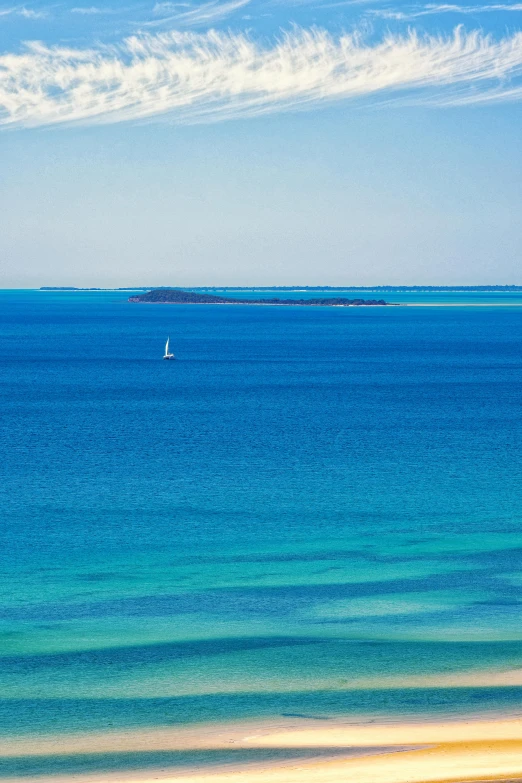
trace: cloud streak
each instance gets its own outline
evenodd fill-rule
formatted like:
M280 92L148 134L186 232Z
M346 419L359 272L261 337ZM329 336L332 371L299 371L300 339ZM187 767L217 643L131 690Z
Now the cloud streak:
M157 3L154 8L154 13L161 17L158 19L142 23L143 27L172 26L196 27L200 25L208 26L222 20L240 8L248 4L251 0L228 0L224 2L217 0L210 0L192 8L190 3L175 3L167 2Z
M88 16L109 14L114 13L112 9L98 7L96 6L90 6L86 7L74 7L69 11L73 14L76 14L84 16Z
M49 48L39 43L27 44L23 52L0 55L0 126L32 127L70 123L111 123L163 117L178 123L213 122L233 117L243 117L349 99L401 97L431 103L477 103L489 100L519 100L522 71L522 32L498 40L478 32L467 33L458 27L450 36L389 35L373 45L357 35L334 36L322 30L295 29L270 45L260 45L244 35L212 31L202 34L175 31L129 37L118 46L83 49Z
M35 20L43 19L47 17L47 13L44 11L39 11L23 6L16 6L0 10L0 17L20 16L26 19Z
M481 13L502 12L522 12L522 3L514 3L512 4L497 4L468 6L464 6L452 4L428 4L424 6L415 7L408 11L402 11L390 9L378 9L370 11L373 16L401 21L409 21L420 17L448 13L467 15L471 14L476 15Z

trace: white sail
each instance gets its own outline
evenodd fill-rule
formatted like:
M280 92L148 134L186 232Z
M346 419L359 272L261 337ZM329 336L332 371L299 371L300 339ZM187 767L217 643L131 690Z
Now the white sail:
M165 349L165 355L166 357L169 353L169 342L170 338L167 338Z

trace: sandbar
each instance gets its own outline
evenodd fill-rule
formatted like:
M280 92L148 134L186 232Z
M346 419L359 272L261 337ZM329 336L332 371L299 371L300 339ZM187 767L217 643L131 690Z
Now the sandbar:
M147 751L216 751L225 749L241 758L237 763L231 762L224 765L162 766L131 770L33 777L1 778L6 782L38 780L50 783L105 781L113 783L150 783L154 781L192 783L356 783L455 783L486 781L506 782L522 781L522 718L441 721L333 722L277 720L236 724L220 724L76 735L0 741L0 758ZM253 761L248 760L248 751L252 752Z

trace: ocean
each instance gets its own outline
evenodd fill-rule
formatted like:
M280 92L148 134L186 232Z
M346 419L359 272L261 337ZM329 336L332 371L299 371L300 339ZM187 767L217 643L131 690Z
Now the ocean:
M487 677L522 666L522 468L522 318L522 293L378 294L389 301L409 301L410 307L306 308L130 304L124 291L65 292L1 291L0 296L0 357L2 546L0 552L0 735L5 738L190 725L212 722L298 717L325 720L520 713L522 687L491 684ZM0 777L145 767L165 763L165 758L55 756L0 761ZM162 362L163 348L168 335L178 361Z

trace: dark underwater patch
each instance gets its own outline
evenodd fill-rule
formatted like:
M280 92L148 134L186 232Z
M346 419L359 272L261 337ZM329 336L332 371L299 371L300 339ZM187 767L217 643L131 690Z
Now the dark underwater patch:
M325 759L339 757L345 758L363 756L397 750L396 746L392 747L379 746L377 747L351 748L328 747L320 748L295 748L271 749L257 748L249 749L189 750L93 753L44 755L9 757L0 757L0 779L13 776L26 777L89 773L108 773L118 771L155 770L228 766L239 764L244 765L271 762L282 762L303 759Z
M245 719L277 718L289 713L320 715L324 717L353 717L370 716L376 719L395 717L454 717L500 711L519 715L522 698L522 686L510 687L460 688L426 688L354 690L335 690L259 693L232 693L164 698L92 699L19 699L0 700L0 735L5 736L37 735L41 733L67 733L181 725L205 722L238 721Z

